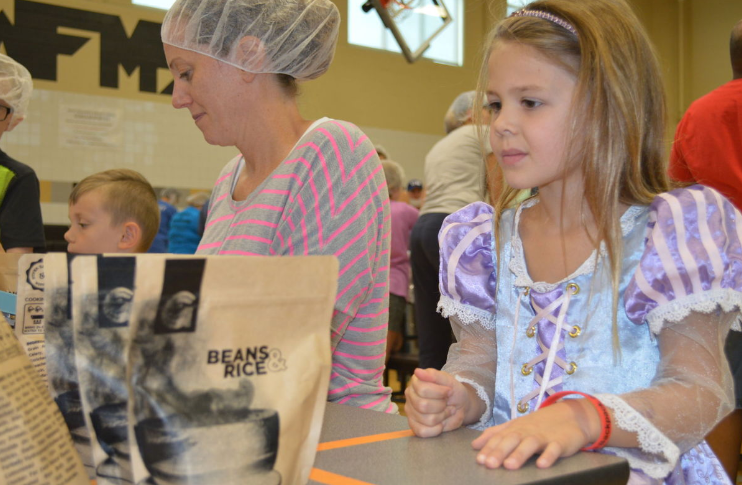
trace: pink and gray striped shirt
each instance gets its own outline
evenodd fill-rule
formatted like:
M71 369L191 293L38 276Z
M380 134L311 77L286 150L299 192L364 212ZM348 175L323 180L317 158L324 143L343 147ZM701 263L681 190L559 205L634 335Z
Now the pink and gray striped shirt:
M331 326L332 370L327 400L385 412L396 412L396 406L390 402L390 389L382 385L387 329L390 244L390 210L385 178L373 145L362 131L351 123L324 118L315 122L297 143L292 151L270 176L243 201L234 201L231 195L244 162L240 156L230 161L222 171L213 191L204 235L197 254L262 255L335 255L340 263L338 290Z

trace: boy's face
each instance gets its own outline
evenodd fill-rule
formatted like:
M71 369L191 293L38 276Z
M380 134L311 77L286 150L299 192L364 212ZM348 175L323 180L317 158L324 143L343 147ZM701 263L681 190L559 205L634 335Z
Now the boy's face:
M104 195L100 189L95 189L80 196L77 202L69 205L69 218L71 222L70 228L65 234L65 239L68 243L68 252L93 254L121 252L120 244L124 233L124 224L113 225L111 214L104 209Z

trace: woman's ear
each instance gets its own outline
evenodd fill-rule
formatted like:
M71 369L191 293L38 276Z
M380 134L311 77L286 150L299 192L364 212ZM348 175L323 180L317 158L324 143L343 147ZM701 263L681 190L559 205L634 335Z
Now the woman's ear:
M122 230L119 242L117 247L123 252L137 252L138 249L141 242L142 234L140 226L135 221L128 221L122 224Z
M244 36L239 42L237 58L236 63L241 66L246 66L251 71L242 70L242 77L247 82L251 82L254 80L256 73L262 72L266 62L266 58L264 46L261 40L256 37L250 36Z

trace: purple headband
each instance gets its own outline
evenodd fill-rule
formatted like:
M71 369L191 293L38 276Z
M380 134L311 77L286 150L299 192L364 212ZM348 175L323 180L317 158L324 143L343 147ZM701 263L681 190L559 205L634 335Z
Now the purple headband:
M576 29L567 21L553 14L538 10L521 9L511 14L510 17L535 17L544 19L561 26L576 36L578 36Z

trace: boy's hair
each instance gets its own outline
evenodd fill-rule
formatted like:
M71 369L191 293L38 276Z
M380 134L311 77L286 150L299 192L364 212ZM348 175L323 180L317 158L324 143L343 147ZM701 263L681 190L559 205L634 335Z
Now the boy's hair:
M552 14L574 27L577 35L557 23L543 18L528 16L509 17L497 24L490 34L480 78L479 99L483 101L487 83L488 65L493 46L503 42L512 42L534 48L549 61L573 74L576 80L570 133L574 134L567 142L566 157L582 169L586 202L596 221L599 236L595 244L605 243L613 288L614 302L614 343L617 344L616 316L622 256L621 208L619 203L649 205L656 195L672 188L666 173L667 162L663 140L666 114L664 91L658 62L650 42L638 19L624 0L539 0L531 3L524 8ZM519 191L505 186L496 202L497 226L501 214L514 200Z
M103 189L104 209L111 214L112 224L117 225L131 220L139 225L142 235L138 251L147 251L159 229L160 215L159 208L154 190L145 177L138 172L127 169L111 169L88 176L78 183L73 189L69 198L69 205L75 204L82 195L97 189Z

